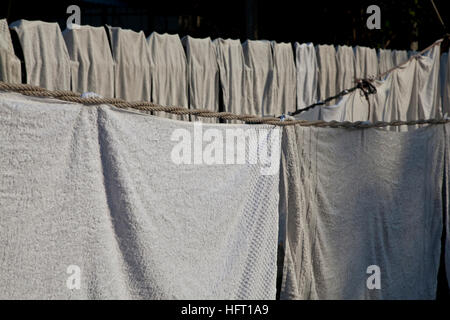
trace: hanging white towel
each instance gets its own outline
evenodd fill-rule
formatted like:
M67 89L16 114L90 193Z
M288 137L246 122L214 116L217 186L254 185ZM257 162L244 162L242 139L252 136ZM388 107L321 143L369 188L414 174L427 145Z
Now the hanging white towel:
M355 55L355 74L357 79L364 79L374 77L378 75L378 59L377 54L375 49L359 46L354 47Z
M111 49L115 67L114 74L115 97L130 101L150 101L151 88L150 69L150 62L148 54L147 44L144 33L117 27L107 26L109 37L111 44Z
M252 77L251 70L245 66L244 57L242 46L239 40L217 38L214 42L216 49L219 68L220 81L222 92L224 107L225 111L238 114L250 114L251 112L250 108L253 97L251 82L252 84Z
M0 149L2 153L0 164L0 201L1 205L0 234L0 299L275 299L278 221L279 144L281 135L277 127L262 125L208 125L161 118L108 106L85 106L48 99L32 98L0 92ZM247 161L220 164L244 151ZM234 136L244 137L241 150ZM207 136L215 140L206 143ZM225 146L224 153L218 150Z
M15 55L10 33L6 19L0 19L0 81L12 83L21 83L21 63L19 59Z
M319 72L319 79L318 83L319 93L319 99L322 100L334 95L337 94L336 85L337 74L336 57L336 51L333 45L318 45L316 47L317 57Z
M111 51L106 32L104 27L81 26L77 26L72 29L66 29L63 33L63 35L68 51L71 60L78 62L78 69L72 72L72 90L79 92L94 92L104 97L114 98L114 62L112 56Z
M296 69L292 46L290 43L280 43L272 42L272 46L274 66L274 85L273 90L274 102L272 105L276 116L290 112L296 111Z
M166 34L159 34L154 32L147 38L151 67L152 95L152 102L165 106L175 106L188 108L188 96L187 77L186 58L182 44L178 35ZM157 112L158 115L174 119L183 119L188 120L189 116L185 115L179 116L166 113L162 113Z
M26 83L42 87L51 90L70 90L71 64L67 49L58 24L39 21L18 20L10 25L11 29L17 33L22 49L25 61L26 77Z
M408 56L408 52L404 50L393 50L392 53L393 53L393 57L394 65L397 66L407 61L409 57Z
M358 121L369 121L369 106L366 98L362 92L357 90L345 96L334 105L330 106L324 106L320 108L320 115L319 120L330 121L349 121L353 122Z
M242 45L244 56L244 61L251 71L252 75L252 80L251 84L253 93L249 110L249 115L268 116L277 116L279 113L274 104L275 101L273 95L274 82L273 59L270 41L258 40L247 40Z
M395 66L394 61L394 53L389 49L379 49L378 54L378 61L379 59L378 66L378 73L380 74L385 72L389 70Z
M338 46L337 49L336 54L337 76L336 93L343 91L343 90L351 88L355 86L355 58L353 48L348 46Z
M295 43L296 59L297 94L297 108L304 108L316 102L318 98L318 85L319 73L316 54L314 46L312 43L304 44L306 43L300 44L297 42Z
M443 114L447 114L447 116L450 116L450 62L449 64L450 54L447 52L442 54L441 59L440 74L440 78L442 101L442 109Z
M281 295L281 299L434 299L436 294L442 227L442 192L444 140L443 126L430 126L407 132L397 133L375 129L357 130L287 126L283 135L282 167L283 179L287 196L280 196L280 206L287 209L287 234Z
M182 39L183 44L186 50L189 96L189 107L195 109L205 109L216 112L219 112L219 76L217 58L215 48L210 38L198 39L187 36ZM213 123L219 121L215 118L192 117L197 121Z

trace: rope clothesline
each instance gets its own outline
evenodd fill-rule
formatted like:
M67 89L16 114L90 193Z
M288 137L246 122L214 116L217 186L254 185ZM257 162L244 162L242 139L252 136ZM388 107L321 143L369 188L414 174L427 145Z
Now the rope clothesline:
M14 92L29 96L40 97L48 97L58 99L64 101L77 103L89 106L107 104L123 109L128 108L148 112L164 112L177 115L189 115L208 118L216 118L226 120L238 120L250 124L267 124L279 126L287 126L291 125L306 126L356 129L369 128L394 127L406 125L441 124L450 123L450 118L423 119L406 121L396 120L388 122L382 121L371 122L365 121L358 121L354 122L346 121L341 122L335 121L324 121L320 120L316 121L296 120L281 120L275 117L263 117L248 115L239 115L227 112L216 112L204 109L190 109L182 107L162 106L151 102L145 101L128 102L124 100L116 98L98 98L94 97L86 98L81 97L80 93L70 91L56 90L52 91L47 89L27 84L13 84L0 81L0 91L7 91Z
M369 83L377 79L381 79L388 74L406 64L412 60L416 59L431 49L435 46L440 45L445 39L439 39L432 44L416 54L412 56L407 60L382 73L367 79L356 79L357 85L349 89L346 89L333 96L327 98L321 101L319 101L309 106L302 108L290 113L291 117L311 109L315 107L324 105L333 100L337 99L350 93L358 89L360 89L365 96L370 108L370 103L367 95L376 93L376 88ZM444 37L449 37L449 34Z

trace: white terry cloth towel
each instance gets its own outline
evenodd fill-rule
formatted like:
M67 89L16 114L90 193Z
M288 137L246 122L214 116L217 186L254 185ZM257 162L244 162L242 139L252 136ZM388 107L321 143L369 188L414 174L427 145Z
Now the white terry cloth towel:
M287 114L296 110L296 69L293 51L291 43L280 43L272 42L272 46L274 66L274 88L273 86L274 101L273 106L276 116L283 114Z
M319 71L319 79L318 84L319 94L319 98L321 101L329 97L337 94L336 86L337 74L336 55L336 51L333 45L317 45L316 48Z
M178 35L174 34L160 34L154 32L147 38L149 54L151 65L152 102L165 106L172 106L188 108L188 92L187 77L186 56L182 44ZM179 116L167 113L159 112L155 112L160 116L175 119L180 119L189 120L189 115Z
M355 55L355 74L357 79L364 79L373 77L377 76L378 72L378 59L377 54L375 49L359 46L354 47Z
M450 56L448 52L442 54L440 62L440 81L442 100L442 110L443 114L447 114L447 116L450 116L450 64L449 62Z
M27 84L39 86L51 90L70 90L71 64L67 49L58 24L39 21L18 20L10 25L10 28L17 33L22 49L25 61L26 77Z
M280 205L287 209L287 234L281 295L281 299L434 299L436 294L442 231L442 192L444 140L443 126L437 125L401 133L375 129L356 130L291 126L286 127L283 136L282 161L281 171L284 175L280 184L284 185L287 195L280 195Z
M72 90L79 92L94 92L104 97L114 98L114 63L106 32L104 27L81 26L75 25L73 29L67 29L62 33L66 44L70 59L78 63L78 68L76 72L72 72Z
M450 207L449 203L450 195L450 176L449 172L450 168L450 125L445 123L445 133L446 147L445 158L446 192L445 190L446 204L445 212L446 218L446 227L445 225L446 231L445 248L445 260L446 272L449 289L450 289Z
M319 74L317 58L315 49L313 43L304 43L300 44L297 42L295 43L296 61L297 89L297 108L304 108L318 101L318 88Z
M380 74L385 72L391 69L395 66L394 61L394 53L389 49L379 49L378 54L378 73Z
M409 57L408 54L409 53L405 50L394 50L392 51L393 55L393 61L395 66L397 66L407 61Z
M15 54L8 25L6 19L0 19L0 81L12 83L21 83L21 62Z
M183 44L186 50L189 96L189 107L195 109L205 109L216 112L219 112L219 72L215 47L209 37L201 39L187 36L182 39ZM216 123L219 119L213 118L197 117L193 116L194 120L210 123Z
M109 37L111 45L112 56L114 61L114 81L115 91L114 96L128 101L150 101L151 94L150 62L148 53L147 44L144 33L118 27L106 26L109 33Z
M252 88L252 94L251 105L249 105L249 115L266 116L278 116L279 110L274 104L275 100L273 96L274 80L273 59L271 45L270 41L260 40L247 40L242 45L245 64L250 68L252 75L252 81L250 84Z
M32 98L10 93L0 93L0 148L2 156L0 162L0 288L0 299L275 299L278 221L280 133L277 127L262 125L210 125L172 120L107 106L85 106L48 99ZM241 164L240 160L226 162L240 144L225 143L236 135L244 138L239 153L248 159Z
M355 80L355 58L353 48L349 46L342 46L340 45L337 47L336 54L337 77L336 94L346 89L354 87L356 83Z
M238 114L250 114L250 108L253 97L251 82L252 84L252 76L250 68L245 65L243 51L241 43L239 40L231 39L223 39L219 38L212 41L215 44L219 68L220 82L221 86L224 106L226 112ZM236 121L231 121L232 123Z

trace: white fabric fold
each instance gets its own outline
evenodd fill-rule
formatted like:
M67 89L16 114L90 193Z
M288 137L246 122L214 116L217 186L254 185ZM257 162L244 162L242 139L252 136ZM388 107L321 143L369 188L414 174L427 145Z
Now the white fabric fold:
M277 127L261 125L211 125L172 120L104 105L90 107L48 99L32 98L0 92L0 201L1 205L0 234L0 299L275 299L278 221L278 190L279 172L263 160L265 154L276 166L280 159L280 133ZM226 158L243 151L229 146L234 134L244 138L244 150L248 150L245 163L225 162ZM224 159L210 156L221 149ZM202 137L216 137L208 144Z
M109 33L109 38L111 45L112 56L114 61L114 75L115 97L130 101L150 101L151 95L150 61L148 54L147 44L144 33L118 27L106 26Z
M322 100L334 95L337 94L336 87L337 72L336 57L336 51L333 45L317 45L316 48L319 73L318 90L319 88L319 99Z
M439 267L442 226L442 189L444 149L444 126L437 125L400 133L375 129L357 130L292 126L285 127L282 156L282 170L285 174L280 182L288 195L280 197L280 207L285 208L287 215L286 227L287 233L281 299L434 299L436 295L437 277Z
M304 44L306 43L300 44L297 42L295 43L296 61L297 91L297 108L302 108L312 104L318 100L318 85L319 73L316 54L314 46L312 43Z
M273 106L276 116L290 112L296 111L296 92L297 88L296 83L296 69L292 45L289 43L280 43L272 42L272 46L274 65L274 86L273 90L274 94L274 101Z
M66 44L70 59L75 62L77 69L72 72L72 90L78 92L94 92L104 97L114 98L114 63L106 32L104 27L80 26L76 25L74 29L67 29L62 33Z
M369 78L374 77L378 74L378 59L377 54L375 49L361 46L357 46L354 48L355 54L355 74L357 79L365 79Z
M58 24L39 21L18 20L10 25L10 28L16 32L21 45L25 61L26 77L26 83L42 87L51 90L70 90L71 64L67 49Z
M219 76L217 58L215 48L210 38L199 39L187 36L182 39L183 44L186 50L189 96L189 107L196 109L205 109L217 112L219 111ZM193 117L197 121L213 123L219 121L214 118Z
M349 89L355 86L355 58L353 48L348 46L338 46L336 52L337 79L336 89L336 93L340 92L346 89Z
M389 70L395 66L394 61L394 53L389 49L379 49L378 54L379 63L378 64L378 73L380 74L385 72Z
M0 19L0 81L12 83L21 83L21 63L15 54L8 25L6 19Z
M152 101L153 102L165 106L175 106L188 108L188 98L187 75L186 58L184 50L178 35L174 34L161 34L154 32L147 38L148 46L148 50L151 63ZM167 113L157 112L158 115L174 119L189 119L188 115L179 116Z

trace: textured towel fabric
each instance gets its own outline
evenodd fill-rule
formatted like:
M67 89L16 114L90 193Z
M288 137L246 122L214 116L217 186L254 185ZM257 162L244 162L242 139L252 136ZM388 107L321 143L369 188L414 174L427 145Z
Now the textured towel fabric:
M394 61L394 56L393 52L389 49L379 49L378 54L378 74L383 73L389 70L395 66Z
M450 114L450 65L449 61L450 55L449 53L445 53L441 55L440 65L440 83L441 87L442 105L443 114L447 114L448 117Z
M446 190L445 188L446 206L445 211L446 217L446 238L444 246L445 254L445 260L446 272L449 289L450 289L450 207L449 203L450 195L450 176L449 172L450 168L450 125L446 123L445 127L445 131L446 149L445 158Z
M182 40L186 50L189 96L189 107L196 109L205 109L217 112L219 111L219 76L217 58L215 48L210 38L199 39L186 36ZM219 121L215 118L193 117L195 121L214 123Z
M225 111L238 114L250 114L250 108L252 96L252 87L250 86L252 77L251 74L251 70L244 64L244 56L242 46L239 40L217 38L214 42L216 49L219 68L220 81L222 92L224 107Z
M51 90L70 90L71 64L67 49L58 24L39 21L18 20L10 25L11 29L17 33L22 49L25 61L26 77L26 83L38 86Z
M296 69L292 47L291 43L280 43L272 42L272 46L274 66L274 82L273 93L274 99L273 108L276 116L290 112L296 111Z
M19 59L15 55L12 42L10 33L6 19L0 19L0 81L12 83L21 83L21 64Z
M303 44L295 43L296 61L297 89L297 108L302 108L310 105L317 101L318 97L318 79L319 75L316 52L313 43Z
M378 73L378 59L377 54L375 49L370 48L366 47L357 46L354 48L355 56L355 74L357 79L364 79L376 76Z
M348 46L338 46L336 52L337 74L336 93L337 93L355 86L355 58L353 48Z
M147 38L148 46L148 50L151 63L152 102L166 106L188 107L188 98L187 75L186 58L182 44L178 35L166 34L159 34L154 32ZM189 119L188 115L180 116L161 112L157 112L158 115L174 119Z
M251 88L250 102L248 114L262 116L274 116L279 115L277 109L275 109L273 93L274 83L273 59L270 41L260 40L247 40L242 45L245 63L250 70L252 76L251 81L247 89Z
M270 167L260 157L270 152L275 164L279 164L280 150L267 148L269 142L273 143L279 129L269 126L204 124L199 130L198 124L171 120L105 106L85 106L3 93L0 97L0 203L0 299L141 299L275 299L278 220L278 172L261 170ZM224 148L226 133L237 134L229 129L255 130L243 146L259 152L247 152L248 160L243 164L219 164L220 157L215 162L194 163L198 158L203 136L204 155ZM180 155L181 140L186 150L192 150L191 164L175 162L173 154ZM233 154L226 143L222 161ZM215 138L215 147L206 142L206 136Z
M63 35L68 51L71 60L78 63L78 69L72 73L72 90L79 92L94 92L104 97L114 98L114 62L112 56L111 51L106 32L104 27L78 26L73 29L66 29L63 33Z
M442 183L443 173L444 131L442 126L431 126L407 132L398 133L375 129L357 130L288 126L283 135L282 164L283 182L287 195L280 197L280 201L288 201L284 204L287 214L287 234L281 299L435 299L440 253L440 241L442 230ZM380 289L375 288L380 279Z
M336 51L333 45L317 45L316 48L319 71L318 89L319 87L319 97L321 101L331 96L333 96L337 93L336 88L337 71L336 58Z
M150 71L150 62L148 54L147 44L144 33L117 27L107 26L109 37L111 44L111 49L115 67L114 72L115 97L131 101L150 101L151 88Z

